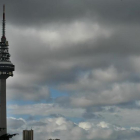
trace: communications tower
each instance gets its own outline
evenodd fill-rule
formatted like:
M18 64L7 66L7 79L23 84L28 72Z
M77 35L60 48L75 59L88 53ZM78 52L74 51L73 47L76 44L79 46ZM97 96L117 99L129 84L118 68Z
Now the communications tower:
M6 80L9 76L13 76L14 66L12 63L11 64L9 51L8 45L9 47L8 42L6 39L5 32L5 5L3 5L3 12L2 29L2 35L0 45L0 128L5 128L4 131L0 131L0 135L6 134L7 132L7 123L6 106Z

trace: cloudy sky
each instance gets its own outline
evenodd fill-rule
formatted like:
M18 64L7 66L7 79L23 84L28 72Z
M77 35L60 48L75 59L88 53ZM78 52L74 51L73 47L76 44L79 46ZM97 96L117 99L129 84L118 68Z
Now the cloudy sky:
M7 79L7 106L8 128L8 133L19 133L19 136L14 137L14 140L22 140L22 129L34 129L34 140L46 140L50 138L59 138L62 140L133 140L139 140L140 136L140 1L136 0L1 0L0 15L2 21L2 5L6 4L6 36L10 45L9 47L11 56L11 60L15 67L14 77Z

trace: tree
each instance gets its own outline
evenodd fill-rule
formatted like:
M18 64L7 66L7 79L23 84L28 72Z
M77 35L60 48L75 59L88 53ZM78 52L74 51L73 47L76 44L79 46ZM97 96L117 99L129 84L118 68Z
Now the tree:
M1 136L0 135L0 140L8 140L14 136L18 135L18 133L12 134L6 133L8 134L5 134ZM0 131L4 130L6 128L0 128Z

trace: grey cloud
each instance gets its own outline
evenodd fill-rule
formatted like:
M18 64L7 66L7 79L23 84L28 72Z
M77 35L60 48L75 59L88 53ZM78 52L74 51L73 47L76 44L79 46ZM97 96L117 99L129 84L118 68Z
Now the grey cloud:
M75 2L74 0L68 1L70 0L66 0L56 1L55 0L49 1L45 1L43 0L40 2L36 0L23 0L19 2L18 0L8 1L6 1L6 2L2 0L2 3L5 3L7 6L7 10L9 21L13 24L24 25L28 26L37 25L41 25L48 22L66 22L76 20L82 18L88 18L100 21L101 22L105 22L105 21L109 24L114 23L112 24L129 23L139 23L139 2L135 0L133 1L129 0L125 1L116 0L118 1L107 0L104 2L101 0L87 1L83 0L79 0Z
M2 0L1 2L6 4L6 14L7 28L6 33L10 46L11 59L14 64L16 69L14 73L14 77L8 79L7 95L9 100L29 100L39 102L43 100L52 101L49 90L49 86L55 88L59 91L64 91L68 93L68 97L60 97L54 100L54 105L44 104L40 104L21 106L12 106L9 112L15 114L26 115L30 114L34 116L38 115L43 116L49 116L51 120L36 122L34 118L29 118L28 122L35 127L36 135L36 139L44 139L44 136L48 137L60 137L62 140L66 138L75 140L92 140L96 139L121 140L125 139L132 140L139 139L139 131L129 130L123 130L119 126L118 131L114 131L114 128L106 129L99 128L97 129L93 128L87 132L87 131L75 124L66 120L61 116L70 117L82 117L88 120L107 120L108 116L108 122L116 123L127 126L139 127L139 117L138 113L139 105L134 102L140 99L139 91L140 77L140 68L139 64L140 60L139 56L140 52L140 42L139 37L140 33L139 26L140 21L139 16L140 2L135 0L108 0L104 1L100 0L65 0L57 1L52 0L48 1L28 0L18 0L6 1ZM13 119L8 122L12 132L19 131L25 129L25 124L23 120ZM134 119L133 114L137 114ZM3 10L1 5L0 11Z
M35 117L33 116L29 116L27 119L27 121L30 121L35 120Z
M95 114L91 112L85 112L83 115L84 118L87 119L94 119L98 120L99 119L103 119L103 116L99 114Z
M30 123L32 124L30 125L34 127L35 126L46 126L47 124L48 123L39 122Z
M55 102L66 108L70 108L77 107L86 109L88 111L83 116L88 119L94 117L97 119L102 116L96 116L87 109L97 106L98 109L93 109L92 112L105 111L99 108L100 106L115 105L127 108L131 108L132 102L140 98L139 93L139 69L139 61L138 57L140 53L139 44L140 44L139 37L140 32L138 22L139 24L138 12L139 6L139 2L135 1L130 1L120 0L116 1L108 0L105 2L99 1L73 1L63 0L58 2L50 1L19 1L15 0L9 2L6 6L7 26L9 26L7 30L7 37L10 43L10 51L12 55L12 61L16 66L15 76L8 80L8 98L16 100L21 98L27 100L42 101L43 99L51 101L51 99L48 87L52 86L60 90L69 92L69 97L63 97L57 98ZM55 110L48 114L54 114ZM64 110L59 114L65 114ZM109 112L116 112L110 109ZM119 89L115 90L114 86ZM80 133L81 130L76 130ZM44 86L46 92L44 92ZM135 105L133 108L137 108Z
M70 105L70 98L68 97L58 97L60 98L56 98L55 101L57 103L64 107L69 107Z
M25 121L22 119L8 118L8 122L7 122L9 127L13 129L17 129L23 126L24 124L25 126Z
M28 44L23 43L13 44L13 46L16 46L15 50L17 51L15 52L14 52L12 57L13 61L16 65L16 76L18 71L19 75L17 76L23 76L20 78L24 78L23 75L24 74L26 75L26 79L29 79L35 82L38 81L38 82L42 82L47 81L47 83L55 83L68 82L72 82L76 80L78 75L83 71L90 70L93 68L102 67L106 67L111 64L116 65L117 65L117 67L121 66L124 68L130 67L129 64L124 67L123 64L122 63L126 63L126 65L128 60L122 57L123 58L118 58L118 57L106 54L104 55L100 54L101 55L97 55L98 53L95 51L97 54L94 53L94 47L90 47L90 50L86 47L78 46L73 46L70 48L63 48L51 50L48 46L44 47L40 40L38 39L39 42L35 41L33 44L33 42L28 40ZM31 37L30 40L32 40ZM24 44L23 46L21 45ZM120 61L121 60L122 64Z
M33 117L37 116L44 117L50 116L54 114L57 116L74 117L78 117L83 116L81 115L85 112L84 111L83 109L67 108L58 106L60 105L55 104L39 103L38 104L28 105L9 105L8 108L8 112L12 115L28 115L28 116L32 115Z
M113 103L110 99L111 91L114 83L123 84L128 81L133 82L135 79L134 74L135 70L133 65L134 63L138 64L138 61L130 57L136 55L140 52L139 51L138 47L131 48L132 44L136 42L139 43L138 38L131 38L134 39L131 43L122 40L117 30L116 36L108 36L100 34L97 37L105 38L100 41L96 38L94 43L94 41L87 39L83 42L77 42L72 44L72 46L65 40L60 36L62 40L61 44L57 44L57 40L54 46L48 43L44 43L45 39L42 40L41 37L33 33L42 32L34 29L32 30L30 29L22 33L21 33L21 38L19 37L17 36L21 28L14 33L18 41L11 42L14 47L17 52L13 52L13 60L17 65L16 71L15 75L21 77L16 79L25 79L22 81L17 82L16 80L11 82L11 88L23 88L23 93L29 84L28 83L32 84L49 85L57 85L58 89L63 90L73 91L80 96L78 102L81 98L82 94L85 95L85 92L82 93L81 91L85 91L93 96L95 96L91 94L105 93L101 91L97 91L100 89L108 91L110 93L107 100L102 102L99 100L98 104L118 104L124 102L130 101L130 99L134 100L138 97L137 93L133 94L134 98L131 98L131 94L128 94L128 98L124 98L120 100ZM59 34L68 32L62 30L63 24L60 30L57 26L55 31ZM73 102L75 97L70 97L69 102L65 102L65 104L74 104ZM85 79L80 75L88 75L91 70L91 74ZM102 71L102 75L98 74L97 70ZM82 83L83 80L87 80L87 84ZM14 35L9 39L14 41ZM128 52L125 52L125 48L127 45ZM38 98L44 98L45 94ZM121 43L122 48L119 48L121 45L116 43ZM113 35L116 33L113 29ZM107 74L109 77L103 76ZM116 97L120 96L116 93ZM26 41L26 42L22 39L23 37ZM123 93L120 95L124 96ZM125 34L123 34L123 39ZM129 39L133 36L130 36L129 38ZM27 80L29 82L24 82ZM73 37L71 40L73 41ZM114 69L110 71L110 69ZM30 91L30 89L26 91ZM96 96L99 97L99 95Z
M33 86L23 85L21 86L17 84L15 87L16 87L15 89L11 88L12 89L8 89L8 93L11 93L7 95L9 101L11 99L16 100L14 99L18 100L16 99L21 100L31 100L37 102L41 102L43 100L47 101L49 100L51 101L50 93L48 88L46 87L39 86L35 85L37 86Z

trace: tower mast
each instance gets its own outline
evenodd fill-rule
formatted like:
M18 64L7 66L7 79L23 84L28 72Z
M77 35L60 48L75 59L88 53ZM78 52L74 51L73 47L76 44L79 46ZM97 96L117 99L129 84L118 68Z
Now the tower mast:
M3 5L3 15L2 28L2 36L1 41L6 41L5 32L5 5Z
M6 106L6 80L9 76L13 76L13 73L15 66L11 63L10 58L9 50L8 46L8 41L6 40L5 31L5 5L3 5L3 13L2 30L2 35L0 45L0 128L5 128L4 131L0 131L0 136L7 133L7 123Z

